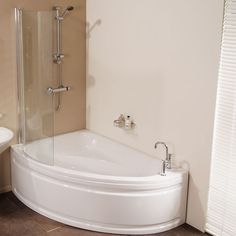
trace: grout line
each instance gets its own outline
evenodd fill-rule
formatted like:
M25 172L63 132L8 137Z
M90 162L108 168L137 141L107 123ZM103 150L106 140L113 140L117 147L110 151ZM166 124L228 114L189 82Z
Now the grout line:
M57 227L53 229L46 231L48 233L56 230L61 228L61 226Z

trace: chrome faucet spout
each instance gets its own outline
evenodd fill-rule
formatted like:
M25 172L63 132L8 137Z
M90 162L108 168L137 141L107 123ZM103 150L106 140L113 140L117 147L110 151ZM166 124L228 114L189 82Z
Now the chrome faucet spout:
M163 145L165 147L166 151L166 160L170 159L169 158L169 154L168 147L165 142L156 142L154 147L155 147L156 150L158 146L159 145Z
M163 145L165 147L166 151L165 166L167 169L171 169L171 158L172 154L169 154L169 151L168 147L165 142L161 142L159 141L155 143L154 147L155 149L159 146L157 145Z

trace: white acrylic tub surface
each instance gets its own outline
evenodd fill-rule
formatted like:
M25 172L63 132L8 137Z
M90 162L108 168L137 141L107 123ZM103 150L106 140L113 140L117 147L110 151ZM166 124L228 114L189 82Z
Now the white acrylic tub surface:
M144 234L160 232L173 228L185 222L186 197L187 193L187 172L181 169L175 169L168 171L167 176L159 176L160 161L154 158L86 130L55 136L54 147L54 166L48 166L31 159L29 155L34 155L37 145L47 146L48 139L33 142L26 147L27 154L24 153L21 145L13 146L11 155L12 167L12 188L17 197L32 209L50 218L73 226L97 231L123 234Z

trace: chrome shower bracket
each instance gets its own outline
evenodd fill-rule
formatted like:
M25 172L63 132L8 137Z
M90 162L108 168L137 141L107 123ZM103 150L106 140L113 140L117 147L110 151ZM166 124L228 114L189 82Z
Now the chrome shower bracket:
M56 53L55 55L54 53L54 61L53 59L54 63L59 64L61 64L63 57L64 59L64 54L59 53L61 54Z
M114 120L113 123L115 127L122 128L126 130L130 130L134 128L135 127L135 123L134 123L132 118L128 115L120 114L121 115L117 118L119 119Z

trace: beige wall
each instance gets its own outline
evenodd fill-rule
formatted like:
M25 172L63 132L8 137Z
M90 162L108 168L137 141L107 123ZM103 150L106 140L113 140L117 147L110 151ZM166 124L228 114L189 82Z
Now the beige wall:
M26 10L51 10L53 5L65 6L72 5L76 8L65 20L63 23L63 34L62 38L63 42L63 52L67 55L63 63L63 83L72 87L71 91L63 96L62 101L62 107L60 111L55 113L55 133L62 133L80 129L85 127L85 17L86 9L85 0L44 0L40 1L36 0L0 0L0 59L0 113L4 113L4 117L0 121L0 126L4 126L13 130L17 136L18 125L17 108L17 90L16 61L15 34L14 11L14 7L22 8ZM5 153L0 156L0 192L9 188L10 182L9 173L10 175L9 154L9 149ZM14 143L18 140L15 138Z
M182 0L87 0L87 20L90 28L87 43L87 70L87 128L157 157L157 153L153 147L155 141L160 140L168 142L174 153L174 160L177 164L189 169L190 175L189 197L187 219L188 223L202 230L204 226L207 198L215 101L219 56L222 28L223 0L216 1ZM137 125L133 132L126 132L113 126L113 120L117 118L121 112L131 115Z

